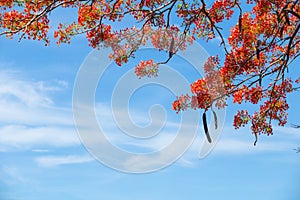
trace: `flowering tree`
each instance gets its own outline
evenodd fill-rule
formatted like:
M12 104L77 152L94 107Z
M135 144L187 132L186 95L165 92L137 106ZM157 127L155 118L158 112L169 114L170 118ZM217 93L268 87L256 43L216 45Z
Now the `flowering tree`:
M288 104L286 100L286 95L298 89L296 84L300 82L299 78L293 79L286 76L289 66L299 55L300 36L299 32L300 24L300 8L298 0L217 0L213 1L203 0L139 0L42 0L0 0L0 35L4 35L8 38L30 39L44 41L45 45L49 45L50 13L57 9L73 8L79 12L76 22L66 24L62 23L54 30L54 37L58 45L62 43L70 43L71 38L79 34L85 34L90 46L97 48L109 47L113 50L110 57L120 66L134 56L135 52L149 40L155 48L169 52L168 56L164 62L156 62L152 60L141 61L136 67L135 72L138 77L151 76L157 75L160 64L168 62L179 50L183 50L197 39L203 39L208 41L216 37L220 38L220 45L224 50L225 59L221 60L217 55L208 58L204 66L205 76L191 84L191 93L177 97L173 104L173 110L179 112L189 108L204 110L203 119L205 131L210 141L206 123L206 111L216 105L219 109L227 106L226 101L231 98L234 103L242 104L247 102L258 105L255 113L250 113L246 110L239 110L234 117L233 126L238 129L250 123L252 132L256 136L261 133L266 134L272 134L272 122L277 121L278 125L282 126L286 125ZM228 38L225 38L221 23L227 20L235 20L235 25L231 27ZM133 26L114 30L114 24L129 20L138 24L140 28ZM217 117L214 112L215 124L217 129Z

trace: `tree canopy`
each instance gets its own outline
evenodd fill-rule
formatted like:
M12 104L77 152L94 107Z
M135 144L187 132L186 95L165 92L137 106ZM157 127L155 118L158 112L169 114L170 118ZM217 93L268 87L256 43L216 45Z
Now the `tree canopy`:
M183 50L196 40L203 39L208 42L216 37L220 39L220 45L223 49L224 59L219 59L219 55L210 56L204 65L205 76L192 83L190 94L184 94L173 100L173 110L178 112L190 109L204 109L203 122L207 121L204 113L215 105L219 108L227 106L228 99L238 104L249 103L258 105L256 111L252 113L245 109L238 111L233 120L233 126L238 129L250 123L252 132L256 136L261 133L269 135L273 133L272 122L277 122L279 126L284 126L287 122L287 111L289 106L285 96L297 90L300 78L288 77L289 66L299 55L300 36L299 32L300 24L300 8L298 0L216 0L212 1L206 0L139 0L42 0L0 0L0 35L4 35L8 38L19 37L20 40L25 39L41 40L48 46L53 36L59 46L62 43L70 43L72 37L81 34L85 34L89 45L95 48L107 47L113 49L110 57L120 66L134 56L135 52L149 40L155 48L168 52L168 56L164 62L156 62L152 59L142 61L136 66L135 70L137 77L152 76L157 76L160 64L168 62L179 50ZM65 9L69 8L76 9L78 14L77 20L72 23L60 23L58 27L50 27L50 14L59 8ZM225 33L221 26L229 20L234 22L229 33ZM127 27L117 28L113 25L126 21L131 21ZM54 29L54 35L50 35L50 29Z

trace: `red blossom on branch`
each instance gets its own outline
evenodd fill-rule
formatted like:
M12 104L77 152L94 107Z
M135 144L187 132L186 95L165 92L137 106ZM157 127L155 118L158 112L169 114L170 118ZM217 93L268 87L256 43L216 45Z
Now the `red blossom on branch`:
M220 60L218 56L211 56L204 65L205 76L191 83L191 94L180 95L173 103L173 109L177 112L190 108L207 110L216 105L219 109L227 106L226 100L232 98L233 103L243 104L248 103L256 105L256 111L251 114L245 110L239 111L234 117L234 127L239 128L251 121L251 131L256 135L260 133L272 134L272 122L277 121L279 126L286 125L288 104L286 100L286 95L298 89L295 85L300 82L300 78L292 80L287 77L290 64L299 56L300 38L299 32L300 26L300 8L298 0L281 1L259 0L249 0L245 2L234 0L218 0L210 2L204 0L194 1L172 0L168 1L158 0L116 0L110 1L98 0L86 1L70 0L20 1L9 0L0 2L0 34L12 39L17 35L21 39L31 39L44 41L47 46L50 42L49 35L50 24L49 16L52 11L59 8L65 9L69 8L76 9L78 15L72 23L63 23L64 19L54 31L54 37L58 44L65 43L70 43L73 37L80 34L85 34L89 45L94 48L112 48L112 53L109 57L120 66L128 61L140 47L150 41L155 49L169 53L165 61L143 60L136 66L135 73L139 78L157 76L159 65L167 63L179 50L184 50L197 39L203 39L207 41L218 37L225 53ZM135 22L138 26L115 28L115 25L125 19ZM228 37L223 36L227 34L221 27L226 20L231 20L234 24L228 33ZM178 21L178 25L172 23Z

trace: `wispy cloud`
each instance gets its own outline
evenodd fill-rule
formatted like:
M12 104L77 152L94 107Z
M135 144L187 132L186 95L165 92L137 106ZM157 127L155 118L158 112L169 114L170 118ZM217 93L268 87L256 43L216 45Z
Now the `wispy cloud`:
M14 73L0 72L0 101L2 105L0 108L0 145L0 151L36 149L54 147L67 147L81 144L75 130L73 122L71 108L63 108L57 107L48 93L52 91L56 92L67 87L68 83L63 81L45 82L35 82L23 80ZM143 129L143 135L151 135L151 131L155 130L159 130L158 135L143 140L130 137L122 132L116 123L109 105L104 103L97 103L95 108L98 119L103 127L105 134L113 144L122 148L127 146L131 149L139 150L143 149L147 152L152 151L158 151L168 146L176 137L179 126L188 127L195 131L195 124L184 124L168 119L163 123L164 127L160 129L161 124L160 117L161 112L154 113L152 120L153 127L149 129ZM253 142L246 139L232 136L222 137L213 150L213 154L247 154L264 152L285 151L295 144L294 138L300 139L294 133L300 130L281 128L274 128L279 132L286 135L286 140L278 140L270 142L260 141L258 146L253 149ZM67 164L82 163L92 161L92 157L71 155L72 156L57 156L39 157L35 160L40 166L49 167ZM195 141L178 163L184 166L193 166L194 161L199 159L199 153L205 139L200 129ZM133 110L131 114L137 120L137 124L127 125L123 128L133 131L131 127L138 127L139 124L146 124L151 121L148 115L143 115L137 110ZM123 162L123 167L130 167L134 164L137 168L142 169L145 162L134 157ZM117 109L116 113L121 121L126 118L131 120L127 109ZM152 165L161 165L154 161ZM44 152L46 151L32 150L36 152Z
M35 160L35 161L39 166L44 167L56 167L61 165L76 164L85 163L94 161L94 160L91 156L87 155L68 155L66 156L45 156L37 157Z
M30 151L38 153L47 153L51 151L48 149L33 149Z
M13 124L18 125L22 124L23 125L37 126L54 125L56 126L61 125L73 125L73 121L72 116L71 109L67 108L51 107L36 107L32 108L25 106L21 103L9 102L4 102L0 100L1 107L0 108L0 121L1 125L6 124L12 125Z
M80 140L77 136L76 132L73 128L65 127L31 127L12 125L14 126L5 126L0 128L0 146L2 147L2 151L7 151L15 149L20 150L24 150L32 148L37 148L44 147L45 145L57 147L64 147L69 146L76 145L80 144Z
M39 148L43 145L53 146L57 147L75 145L80 144L73 123L71 108L65 108L57 107L51 97L50 93L63 90L68 87L68 83L62 80L55 80L47 82L41 81L33 81L24 79L18 72L0 70L0 125L0 151L21 150L32 148Z
M271 153L286 152L290 151L294 148L300 143L300 139L299 134L296 134L296 131L288 128L274 127L274 131L275 129L277 133L272 136L260 135L259 140L256 146L253 145L254 138L252 138L250 131L247 129L238 130L239 134L233 134L234 132L233 127L229 127L225 126L223 130L223 134L212 151L212 155L237 155L260 154ZM199 157L199 152L203 144L204 136L196 138L193 144L187 152L183 157L183 159L190 160L194 160ZM277 131L280 130L281 132Z
M63 81L56 80L48 83L41 81L34 82L34 81L23 80L18 73L9 71L0 71L0 105L1 103L0 112L0 123L5 124L17 124L40 125L47 125L51 124L60 125L71 125L73 121L72 120L72 114L70 108L64 108L56 107L52 99L49 95L49 91L55 91L62 90L67 87L67 82Z
M21 102L28 106L43 106L52 104L52 102L50 98L44 93L48 88L44 86L43 82L35 82L25 81L21 79L19 78L21 77L16 78L17 74L12 72L4 71L0 71L0 99L3 101L14 101Z
M300 139L300 128L286 127L276 126L272 128L275 130L273 131L279 134L284 134L286 138L287 137L289 138L291 137Z
M217 153L224 154L251 154L267 152L272 152L285 151L291 149L288 147L291 147L291 143L287 141L285 142L274 141L272 142L260 142L254 148L253 141L243 140L237 139L231 138L233 139L226 139L219 141L215 148L215 152Z
M8 185L10 185L22 183L27 183L29 180L26 178L24 176L21 172L19 168L14 166L5 166L7 165L0 167L0 181Z
M224 128L223 133L225 133L216 144L212 151L213 152L207 156L220 155L239 155L260 154L264 154L290 151L295 144L295 137L291 133L289 138L287 138L281 134L276 135L276 137L271 136L267 138L264 134L260 138L258 145L254 147L253 144L254 137L252 137L248 129L241 129L238 133L230 126ZM177 136L178 127L183 126L192 126L192 124L182 124L174 122L170 120L166 120L166 127L161 130L156 136L146 139L138 139L129 137L116 127L116 125L110 113L111 111L108 106L101 104L97 104L96 109L98 109L98 115L99 121L105 120L103 124L104 133L114 145L118 146L125 149L138 152L152 152L159 151L171 144ZM164 154L153 157L153 162L143 157L133 156L126 160L116 159L117 162L121 162L120 166L124 169L141 171L145 169L162 165L168 158ZM206 140L202 131L202 125L198 132L194 142L187 152L178 160L177 164L187 167L192 167L199 162L200 152ZM117 114L122 118L129 114L125 111L119 111ZM141 113L135 112L133 113L138 115ZM183 142L184 138L179 139ZM210 133L213 135L216 133L212 132Z

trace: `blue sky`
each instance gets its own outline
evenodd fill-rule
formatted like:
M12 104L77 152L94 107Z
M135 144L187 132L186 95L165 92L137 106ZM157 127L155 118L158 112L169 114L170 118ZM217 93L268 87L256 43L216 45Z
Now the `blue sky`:
M201 123L194 125L199 127L193 144L183 156L170 166L152 173L138 174L123 173L112 169L95 160L88 152L80 140L73 120L72 107L72 94L77 72L92 49L88 47L85 38L81 36L72 41L71 45L56 46L53 42L49 48L38 42L25 40L21 43L0 38L0 200L37 200L64 199L84 200L105 199L109 200L122 199L210 199L214 200L225 199L250 199L295 200L300 198L300 156L293 149L300 145L300 130L289 127L290 123L299 123L298 106L299 92L288 97L290 105L288 125L284 128L274 126L274 136L260 136L257 147L253 146L254 138L247 127L237 131L232 128L232 116L239 107L230 103L227 109L223 130L219 140L212 152L203 159L199 159L199 154L204 138ZM125 135L115 126L111 111L111 96L117 81L141 59L154 54L159 60L162 56L145 50L137 54L137 58L120 68L112 64L101 80L96 90L95 109L98 121L104 123L103 128L108 138L113 144L129 151L141 153L162 149L169 144L176 135L177 125L180 121L180 115L176 115L171 109L171 103L176 97L170 90L154 84L142 87L133 94L129 102L132 120L141 126L147 125L150 121L148 110L154 104L159 104L165 108L166 125L160 134L147 140L134 139ZM179 71L190 82L197 78L196 71L185 62L176 58L167 65ZM209 44L201 43L210 55L221 51L217 48L217 41L213 41ZM299 76L299 71L295 68L300 64L297 60L289 70Z

